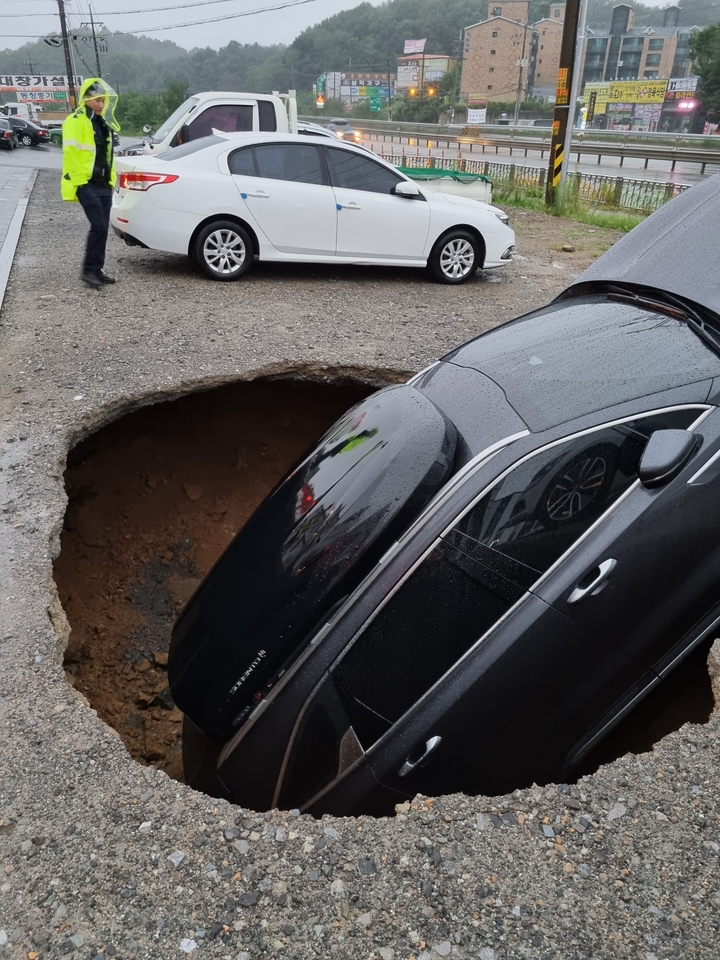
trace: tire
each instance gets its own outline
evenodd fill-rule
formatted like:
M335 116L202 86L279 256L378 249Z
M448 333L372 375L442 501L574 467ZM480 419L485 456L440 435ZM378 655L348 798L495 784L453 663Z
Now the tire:
M20 138L20 142L25 146L33 146L33 140L30 135L26 134Z
M205 275L213 280L226 281L237 280L249 270L253 262L254 252L252 241L245 230L235 222L228 220L216 220L205 226L198 234L193 242L192 253L198 265Z
M228 799L229 794L217 776L216 763L225 742L209 736L200 731L187 716L183 715L182 736L183 780L190 787L211 797Z
M475 273L478 267L480 258L479 242L475 236L466 230L452 230L439 239L431 252L428 262L428 267L435 279L442 283L456 285L468 281Z

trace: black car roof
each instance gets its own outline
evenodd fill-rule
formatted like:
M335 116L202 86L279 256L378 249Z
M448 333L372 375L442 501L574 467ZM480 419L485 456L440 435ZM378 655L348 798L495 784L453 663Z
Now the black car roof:
M720 314L720 270L718 266L718 252L720 248L720 175L716 175L697 184L668 202L619 241L578 277L558 299L565 299L587 289L587 284L601 282L619 282L657 288L687 299Z

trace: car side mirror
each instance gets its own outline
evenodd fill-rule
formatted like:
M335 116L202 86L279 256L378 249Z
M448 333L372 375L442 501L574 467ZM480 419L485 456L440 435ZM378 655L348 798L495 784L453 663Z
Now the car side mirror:
M189 124L183 124L180 129L177 135L177 144L182 145L187 143L191 140L190 129Z
M640 462L639 475L642 484L647 488L654 488L666 484L675 478L701 444L702 438L685 430L674 429L656 430L651 436L646 446Z
M151 125L147 124L143 126L142 131L144 134L149 135L153 132L153 129Z
M411 199L420 196L420 192L416 184L408 181L401 181L395 185L394 191L395 195Z

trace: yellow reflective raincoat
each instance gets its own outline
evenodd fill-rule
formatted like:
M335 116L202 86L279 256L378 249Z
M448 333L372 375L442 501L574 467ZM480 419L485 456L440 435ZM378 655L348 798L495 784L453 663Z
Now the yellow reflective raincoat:
M63 163L61 185L62 200L77 202L77 189L90 181L93 171L96 150L94 133L90 110L86 105L86 100L101 96L105 98L105 106L102 112L102 116L111 131L119 131L120 127L115 118L114 113L118 98L116 92L102 78L88 78L81 87L78 107L64 122L62 127L63 145ZM108 163L110 171L110 185L114 186L116 177L113 160L113 143L111 134L108 138ZM92 94L88 95L90 88L94 88Z

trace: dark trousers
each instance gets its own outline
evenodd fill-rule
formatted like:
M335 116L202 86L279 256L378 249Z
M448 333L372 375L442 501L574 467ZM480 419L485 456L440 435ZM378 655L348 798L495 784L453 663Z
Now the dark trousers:
M97 275L102 271L105 260L105 255L112 201L112 188L108 185L88 183L78 189L77 196L90 224L83 267L83 274Z

